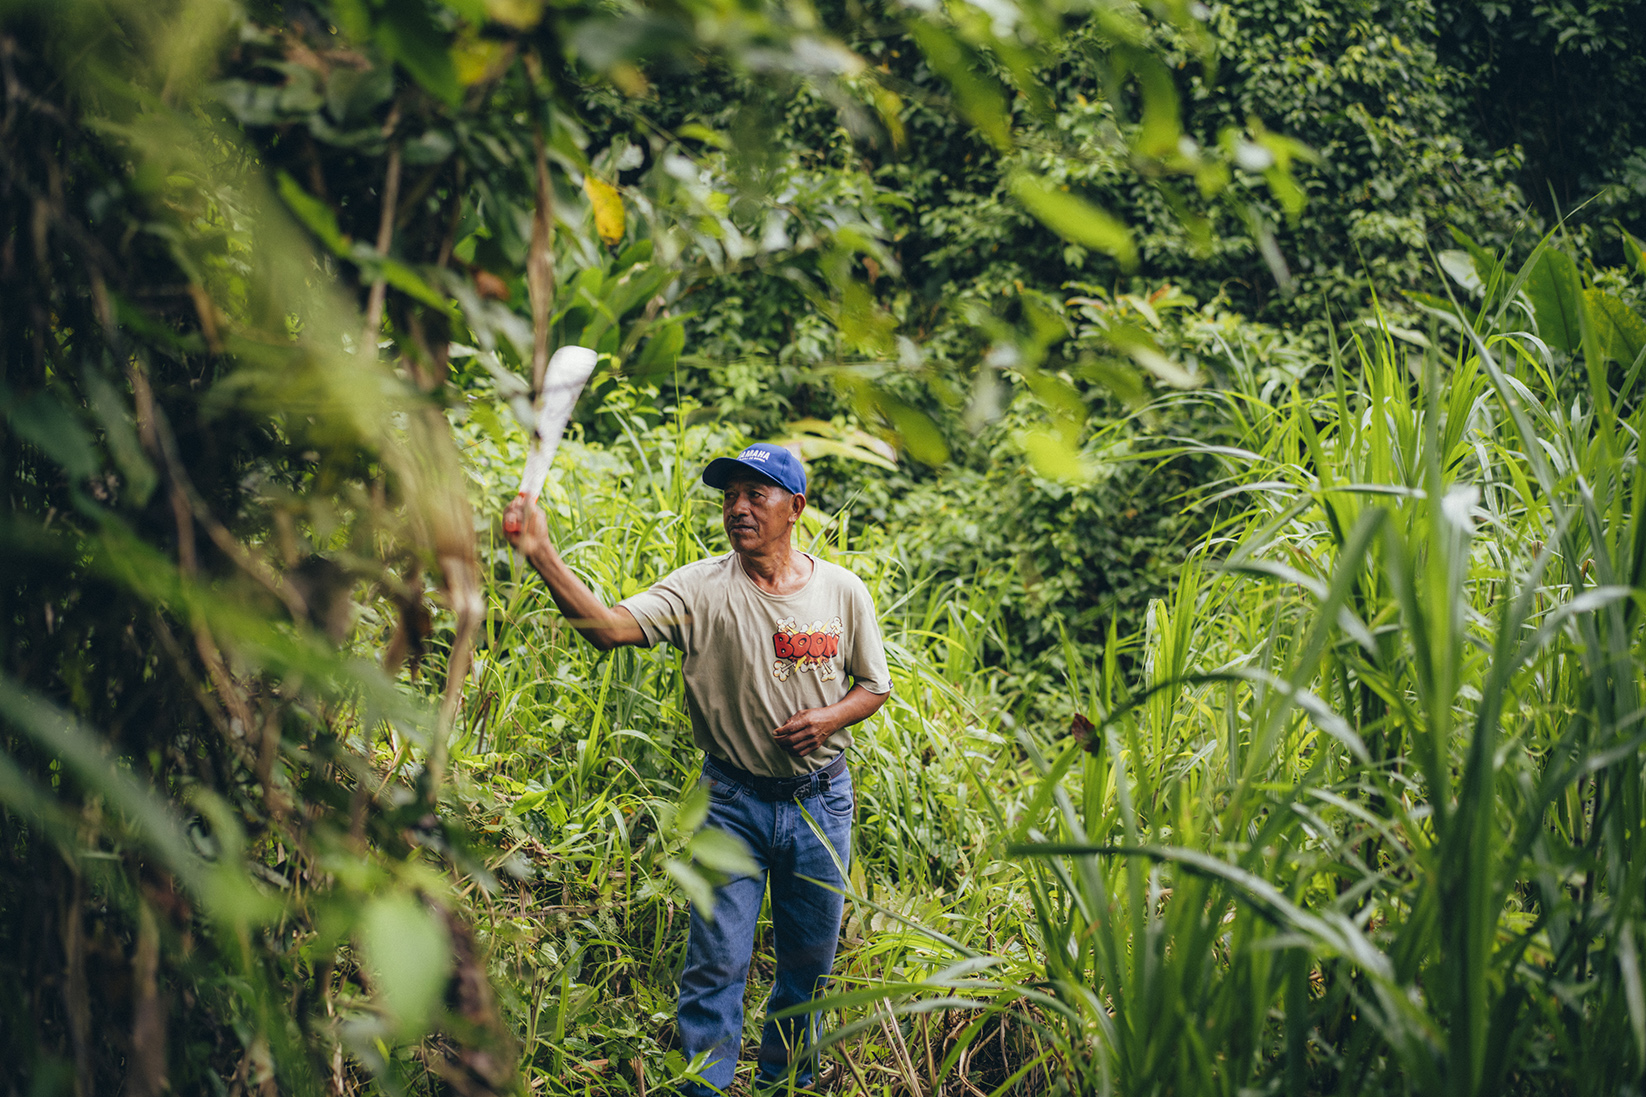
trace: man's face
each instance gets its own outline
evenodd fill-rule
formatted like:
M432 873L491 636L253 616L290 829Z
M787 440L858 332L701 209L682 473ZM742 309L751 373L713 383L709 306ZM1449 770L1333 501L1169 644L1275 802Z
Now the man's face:
M732 548L741 553L756 552L789 542L791 532L805 504L804 496L792 494L770 482L749 477L731 479L723 490L723 524Z

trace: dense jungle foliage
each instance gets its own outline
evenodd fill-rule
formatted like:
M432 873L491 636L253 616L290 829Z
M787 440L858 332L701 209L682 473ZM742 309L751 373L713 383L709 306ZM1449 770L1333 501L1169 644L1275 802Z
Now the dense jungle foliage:
M1629 1093L1646 1084L1646 786L1641 625L1646 499L1639 454L1646 347L1646 28L1631 2L832 1L739 6L641 0L0 0L0 562L0 1090L7 1094L658 1093L691 1073L672 1028L687 909L730 862L704 819L678 664L665 650L598 653L569 630L500 535L550 351L574 342L602 353L542 500L566 559L609 601L724 545L701 465L753 438L797 446L813 475L803 546L862 575L877 600L893 666L894 698L858 735L856 849L820 1086L860 1094ZM757 944L751 1008L772 976L770 927Z

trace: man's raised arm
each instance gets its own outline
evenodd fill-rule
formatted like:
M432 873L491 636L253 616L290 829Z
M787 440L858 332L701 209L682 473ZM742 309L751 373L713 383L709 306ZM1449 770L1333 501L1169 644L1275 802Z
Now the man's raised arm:
M549 539L546 516L540 508L518 497L510 503L505 515L505 535L545 582L557 607L574 628L601 651L627 645L644 645L646 640L641 628L626 608L606 606L599 598L564 562ZM519 529L516 533L507 533L510 528Z

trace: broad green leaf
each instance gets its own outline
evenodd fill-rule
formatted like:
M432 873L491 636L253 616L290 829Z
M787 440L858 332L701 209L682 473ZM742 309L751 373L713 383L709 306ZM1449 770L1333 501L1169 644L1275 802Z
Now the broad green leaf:
M413 269L400 261L389 258L378 259L374 256L374 263L362 263L363 267L369 270L375 264L386 283L431 307L447 313L451 312L451 303L436 291Z
M541 22L544 4L542 0L483 0L487 15L494 20L520 30L530 30Z
M12 429L21 437L29 441L64 469L72 480L81 481L95 474L100 466L96 450L88 431L64 405L48 391L40 390L20 403L13 403L8 393L0 392L9 408L8 418Z
M1305 193L1293 178L1288 170L1276 165L1264 172L1263 177L1272 194L1288 217L1295 217L1303 208L1307 201Z
M889 470L896 470L895 460L867 447L833 438L818 437L814 435L801 435L787 441L798 445L803 459L810 461L823 457L837 457L872 465Z
M887 418L899 436L905 450L918 461L931 466L945 465L949 458L949 451L940 431L928 416L897 398L883 392L877 392L874 397L875 403Z
M614 264L614 272L623 272L638 265L651 262L655 251L654 243L649 237L633 241L620 252Z
M1470 253L1464 250L1449 249L1439 252L1438 260L1443 270L1461 287L1472 294L1477 294L1483 290L1482 276L1477 272L1474 260Z
M451 134L441 129L430 129L418 137L405 143L403 147L403 158L406 165L425 166L440 163L453 154L456 146Z
M371 30L371 19L366 0L334 0L331 6L333 16L339 29L343 32L344 37L359 42L367 38Z
M791 435L783 444L798 448L802 457L808 461L825 456L837 456L892 470L896 468L896 450L890 444L861 429L837 427L834 423L806 416L788 424Z
M842 334L851 346L871 355L889 355L894 347L897 324L896 318L882 308L865 284L854 279L842 286L836 320Z
M1308 146L1289 137L1269 132L1254 121L1252 128L1255 147L1269 158L1269 165L1262 172L1264 180L1288 217L1296 217L1307 203L1307 196L1292 175L1291 166L1294 158L1313 163L1319 162L1319 156Z
M1129 408L1136 409L1146 404L1150 397L1150 391L1137 371L1119 359L1111 358L1095 358L1081 366L1081 373L1105 387Z
M916 19L911 24L911 31L932 69L947 82L954 94L955 102L961 114L992 144L1002 152L1013 146L1008 97L1004 88L987 72L981 59L976 53L948 31L927 20Z
M1065 379L1055 374L1039 370L1025 370L1024 375L1025 382L1042 404L1060 420L1074 424L1076 430L1085 421L1089 409L1080 391Z
M1077 447L1073 445L1058 431L1036 430L1025 432L1020 439L1020 443L1036 472L1046 479L1072 484L1088 483L1092 478L1092 470Z
M1142 328L1130 323L1112 323L1106 333L1110 343L1164 383L1180 389L1192 389L1200 386L1203 379L1189 371L1166 355L1152 336Z
M718 149L727 150L732 149L732 142L728 137L699 123L690 122L677 127L675 132L678 137L698 141Z
M1580 277L1574 260L1563 252L1548 247L1526 283L1526 291L1532 303L1536 318L1539 337L1552 348L1573 353L1581 346L1583 298Z
M1231 182L1232 174L1227 164L1221 160L1206 158L1195 171L1195 185L1203 197L1209 198L1221 193Z
M675 810L674 828L677 834L690 835L696 832L703 824L707 817L709 808L709 795L707 787L700 783L691 788L682 799Z
M270 125L280 121L280 88L273 85L256 83L240 79L227 79L214 84L214 95L242 125Z
M539 790L527 792L518 797L510 808L511 813L517 815L524 815L541 807L550 796L550 790Z
M606 307L614 315L620 318L632 310L649 302L669 283L678 276L678 272L664 265L657 265L637 270L631 269L620 277L612 279L605 284L602 290Z
M1454 241L1463 247L1472 260L1475 272L1484 287L1490 287L1495 283L1498 287L1495 292L1501 292L1503 284L1504 276L1502 264L1492 253L1456 227L1448 227Z
M89 371L85 377L90 406L103 428L106 444L126 483L125 490L138 507L146 502L158 481L158 474L144 452L125 402L108 380L94 371Z
M1142 123L1134 147L1143 156L1159 159L1175 156L1182 136L1179 99L1171 73L1157 57L1140 51L1132 51L1135 55L1133 65L1143 97Z
M501 448L508 444L508 436L501 419L492 403L484 399L474 401L469 404L469 418L480 426L490 440Z
M1123 223L1082 199L1027 172L1019 172L1012 177L1009 184L1011 191L1031 214L1065 239L1113 256L1127 269L1136 267L1137 253L1129 231Z
M586 175L592 169L585 150L588 145L587 135L574 120L558 111L550 109L551 124L546 133L546 153L549 160L558 164L569 172Z
M323 106L325 101L318 84L315 70L303 65L288 63L276 63L269 66L287 76L287 83L279 90L278 109L280 113L289 116L306 115L318 110Z
M307 193L288 173L282 171L277 174L277 188L281 197L301 223L335 254L344 257L351 257L351 240L339 231L334 211L322 201Z
M393 97L394 81L392 67L379 65L363 71L346 66L339 67L328 77L326 87L327 111L337 125L349 129L370 124L371 115Z
M379 1005L393 1018L400 1036L411 1037L426 1031L442 1001L452 962L449 934L440 915L417 897L403 892L396 892L373 899L363 912L358 929L359 942Z
M468 22L478 25L486 19L488 6L485 0L440 0L443 5Z
M452 48L453 62L458 82L466 88L482 82L512 61L513 55L504 44L495 39L462 34Z
M1584 291L1583 297L1596 332L1602 352L1626 366L1632 365L1646 344L1646 321L1616 295L1595 289Z
M687 848L695 862L713 871L731 877L755 875L759 872L759 867L752 858L743 842L733 835L714 827L707 827L697 832L688 844Z
M714 886L691 865L674 858L666 858L662 865L664 872L680 887L701 917L710 922L714 921Z
M463 92L454 61L443 34L431 21L423 5L402 3L385 6L377 31L377 38L385 53L396 60L426 91L453 109L461 103Z
M878 83L870 83L867 88L881 123L885 128L893 149L900 150L906 145L906 130L904 124L905 107L901 98L894 92Z
M665 373L673 369L684 347L685 335L683 323L672 319L656 328L631 364L631 371L638 374L649 375Z
M1622 230L1622 239L1626 260L1626 264L1634 273L1646 275L1646 246L1626 230Z
M280 902L254 886L245 873L245 834L240 815L226 799L208 789L198 787L189 791L188 799L195 810L208 822L218 850L203 880L202 893L217 920L228 925L245 926L267 923L280 914Z

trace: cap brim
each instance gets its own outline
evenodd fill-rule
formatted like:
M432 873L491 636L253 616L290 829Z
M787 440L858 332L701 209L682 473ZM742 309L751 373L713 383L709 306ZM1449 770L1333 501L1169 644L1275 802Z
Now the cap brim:
M703 483L711 488L722 489L735 477L741 476L749 477L774 486L783 487L781 483L754 465L734 458L722 457L712 461L705 467L701 478Z

